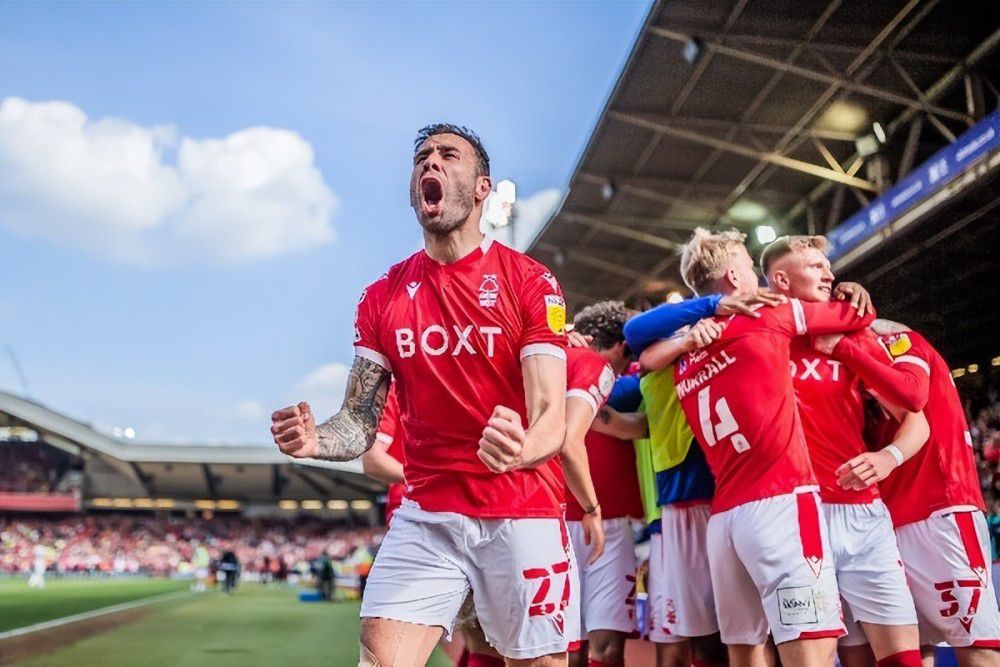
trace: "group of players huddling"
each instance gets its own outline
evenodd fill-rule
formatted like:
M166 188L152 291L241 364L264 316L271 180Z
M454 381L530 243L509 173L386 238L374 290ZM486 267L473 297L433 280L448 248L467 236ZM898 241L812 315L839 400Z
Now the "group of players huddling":
M273 439L287 455L342 461L365 456L365 469L399 485L399 504L370 575L361 608L360 666L424 665L441 636L452 634L459 616L475 616L482 634L468 665L555 665L573 665L624 665L624 640L634 628L635 556L630 516L654 523L649 564L650 632L659 665L832 665L837 652L843 665L918 666L937 642L952 645L962 666L1000 664L1000 616L989 569L989 542L967 425L947 365L924 338L901 325L876 319L867 291L852 282L835 286L822 237L782 237L765 249L760 263L770 289L762 289L741 233L696 230L680 257L681 276L699 297L633 314L619 302L596 303L578 313L569 337L562 289L546 266L483 235L479 220L492 187L487 153L474 132L443 123L420 130L415 147L409 199L424 233L425 249L394 266L363 292L357 308L354 361L342 410L319 425L305 402L272 414ZM636 359L642 374L626 374Z

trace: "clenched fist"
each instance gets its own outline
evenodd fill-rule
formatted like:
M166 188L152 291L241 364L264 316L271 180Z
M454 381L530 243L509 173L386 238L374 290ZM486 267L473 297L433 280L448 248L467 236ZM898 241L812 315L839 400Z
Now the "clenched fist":
M318 448L314 416L308 402L301 402L294 406L288 407L274 412L271 417L272 424L271 429L274 441L282 452L295 458L306 458L315 457L318 452Z
M524 461L524 449L526 438L520 415L512 409L497 405L485 428L479 443L478 456L492 472L503 473L520 467Z

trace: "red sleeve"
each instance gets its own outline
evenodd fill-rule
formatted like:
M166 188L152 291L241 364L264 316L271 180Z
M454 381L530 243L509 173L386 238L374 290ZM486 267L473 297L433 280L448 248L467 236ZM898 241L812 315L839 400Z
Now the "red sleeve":
M846 333L867 328L875 318L875 314L858 317L857 311L849 303L842 301L831 301L827 303L812 303L795 299L789 299L787 304L783 304L774 308L775 315L786 332L793 336L804 336L808 334L819 336L825 334Z
M610 366L596 353L588 354L570 354L567 365L567 398L575 397L583 399L589 403L595 415L599 409L607 400L613 388L615 379L614 373Z
M928 399L930 379L929 363L913 353L913 347L908 336L901 334L891 338L904 337L895 343L899 355L892 355L893 344L879 340L875 335L862 332L842 339L834 349L834 356L860 377L867 387L889 402L909 412L917 412L923 409Z
M519 305L523 326L523 331L520 343L520 359L535 354L545 354L565 359L566 335L566 308L561 288L555 278L541 264L529 267L522 285Z
M383 308L384 294L388 279L384 276L362 291L356 310L354 344L356 355L374 362L391 371L391 365L387 358L378 334L381 329L381 317Z

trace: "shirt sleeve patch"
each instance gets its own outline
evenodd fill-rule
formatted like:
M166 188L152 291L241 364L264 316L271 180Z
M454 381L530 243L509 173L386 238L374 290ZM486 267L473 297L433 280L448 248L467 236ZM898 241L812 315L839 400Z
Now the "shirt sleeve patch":
M890 354L894 359L904 355L912 348L912 343L909 337L905 332L891 335L887 340L887 348Z
M546 315L547 324L551 332L558 335L564 335L566 332L566 312L565 301L561 296L555 295L545 295Z
M603 369L600 376L598 386L599 391L603 398L606 400L610 395L615 383L615 375L611 367L606 365Z

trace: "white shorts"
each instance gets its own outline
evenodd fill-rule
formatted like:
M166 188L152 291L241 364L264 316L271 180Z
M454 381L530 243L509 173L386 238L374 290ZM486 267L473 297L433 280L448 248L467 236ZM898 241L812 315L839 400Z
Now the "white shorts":
M749 502L712 516L708 523L707 539L712 581L722 640L725 644L759 645L766 641L769 628L776 644L794 640L844 636L845 632L827 528L817 493L809 487L797 492Z
M554 518L476 519L454 513L422 511L416 503L405 499L396 512L368 577L360 617L377 617L444 628L450 638L459 610L470 588L474 593L475 609L486 638L501 655L514 659L527 659L566 651L570 641L578 635L579 603L577 568L563 520Z
M581 618L579 636L571 639L584 640L589 632L595 630L612 630L630 634L635 630L634 608L636 563L634 538L629 518L616 518L602 521L605 534L605 546L603 555L592 565L587 563L591 548L585 544L583 526L581 521L567 521L567 526L579 569Z
M990 542L985 516L978 510L950 508L938 512L927 519L900 527L895 532L917 611L922 645L945 642L954 647L970 646L1000 648L1000 614L990 566Z
M840 592L848 635L840 639L840 645L850 646L866 644L867 640L858 622L865 622L883 625L915 625L917 621L913 600L906 579L888 510L879 498L871 503L861 504L823 504L827 522L837 581Z
M674 643L697 637L711 635L719 631L707 554L706 536L710 512L707 503L685 507L663 506L661 518L662 533L651 535L651 549L649 565L650 630L649 640L658 643Z

